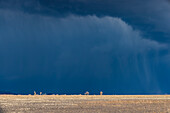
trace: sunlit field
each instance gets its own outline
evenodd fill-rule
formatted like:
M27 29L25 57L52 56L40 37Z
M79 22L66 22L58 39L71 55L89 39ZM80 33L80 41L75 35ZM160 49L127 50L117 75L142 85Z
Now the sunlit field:
M139 95L124 95L126 96L120 95L1 95L0 98L0 106L2 110L0 110L0 111L5 113L18 112L29 112L27 113L34 112L40 113L44 112L48 112L53 113L53 112L60 113L77 113L81 112L86 113L99 113L128 112L137 112L135 113L144 112L170 112L170 96L168 95L145 95L147 96Z

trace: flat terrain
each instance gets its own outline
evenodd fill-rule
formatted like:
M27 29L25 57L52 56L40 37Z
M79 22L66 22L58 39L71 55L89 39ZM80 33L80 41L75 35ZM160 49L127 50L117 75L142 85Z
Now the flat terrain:
M150 95L146 96L140 95L121 95L102 95L104 96L96 95L45 95L35 95L37 96L29 95L0 95L0 111L5 113L18 112L24 112L33 113L31 112L40 113L46 112L53 113L102 113L106 113L121 112L119 113L126 112L131 113L150 112L161 112L170 113L170 96L168 95Z

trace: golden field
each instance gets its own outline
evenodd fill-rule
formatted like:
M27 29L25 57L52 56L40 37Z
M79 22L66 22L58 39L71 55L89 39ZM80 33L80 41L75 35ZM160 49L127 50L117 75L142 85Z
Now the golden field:
M0 112L9 113L13 112L13 113L17 112L40 113L88 113L123 113L121 112L134 113L146 112L155 113L170 113L170 96L168 95L0 95Z

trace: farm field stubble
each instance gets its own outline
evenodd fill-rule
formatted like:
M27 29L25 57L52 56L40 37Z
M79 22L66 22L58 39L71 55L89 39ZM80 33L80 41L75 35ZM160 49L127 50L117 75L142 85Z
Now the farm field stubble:
M4 113L19 112L26 112L31 113L29 112L40 113L81 113L107 113L120 112L120 113L124 112L131 113L136 112L134 113L145 112L168 112L170 113L170 95L0 95L0 112Z

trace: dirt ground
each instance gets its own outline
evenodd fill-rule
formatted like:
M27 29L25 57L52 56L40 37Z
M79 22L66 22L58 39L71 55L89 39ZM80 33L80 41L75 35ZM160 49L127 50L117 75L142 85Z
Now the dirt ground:
M150 112L152 113L154 112L159 113L161 112L170 113L170 96L168 95L150 95L146 96L138 95L121 95L101 95L103 96L97 95L35 95L37 96L29 95L0 95L0 112L5 113L9 113L13 112L13 113L17 112L40 113L114 113L120 113L124 112L131 113Z

